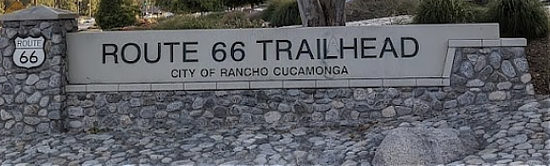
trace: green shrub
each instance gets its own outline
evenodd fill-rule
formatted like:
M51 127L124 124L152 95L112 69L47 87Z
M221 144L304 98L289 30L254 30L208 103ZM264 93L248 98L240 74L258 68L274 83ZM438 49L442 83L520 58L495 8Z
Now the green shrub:
M489 4L488 16L488 20L492 22L498 22L500 26L501 35L505 37L524 37L530 39L548 36L548 16L542 3L538 0L495 0Z
M158 24L152 27L154 28L151 29L160 30L168 30L187 29L211 29L215 28L215 24L211 19L207 19L206 20L204 16L198 17L196 17L188 15L179 15L167 19L161 20L160 20Z
M414 23L425 24L433 24L456 23L470 23L475 22L479 19L474 10L471 4L469 4L463 0L421 0L421 1L417 9L417 14L414 19Z
M131 1L127 0L102 0L99 5L99 9L97 13L96 18L98 25L103 29L111 29L117 27L123 27L135 24L136 20L136 16L137 14L135 8L131 3Z
M298 4L296 0L272 0L267 8L264 12L264 20L266 20L270 22L272 26L278 27L282 26L297 25L301 24L300 14L299 11Z
M402 15L410 15L414 14L416 8L419 0L359 0L354 0L346 4L346 21L356 21L376 18L393 16Z
M262 23L264 23L260 20L252 20L248 18L247 17L245 13L241 12L229 12L224 15L221 20L221 26L226 29L245 28L258 28L262 27Z
M258 21L252 21L246 17L246 15L242 12L232 12L224 14L220 13L210 14L205 16L201 16L197 17L188 15L180 15L165 19L159 20L159 23L152 27L152 29L159 30L166 30L189 29L222 29L245 28L255 28L262 27L262 22Z

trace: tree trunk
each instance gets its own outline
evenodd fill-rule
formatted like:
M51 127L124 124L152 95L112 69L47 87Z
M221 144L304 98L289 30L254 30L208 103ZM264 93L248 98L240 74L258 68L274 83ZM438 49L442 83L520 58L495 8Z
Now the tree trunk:
M328 26L345 26L345 15L344 11L345 7L345 0L298 0L298 3L303 26L305 27Z

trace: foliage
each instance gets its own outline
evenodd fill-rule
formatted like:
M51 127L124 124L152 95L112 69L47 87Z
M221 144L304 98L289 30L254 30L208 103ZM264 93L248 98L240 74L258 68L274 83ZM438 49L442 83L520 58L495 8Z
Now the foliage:
M258 28L262 27L262 21L258 20L252 20L246 17L245 13L241 12L228 12L230 13L226 13L222 18L220 23L222 27L227 29L244 28Z
M151 28L157 30L165 30L188 29L220 29L243 28L257 28L262 26L262 22L258 21L252 21L246 17L245 13L239 12L229 12L231 13L222 14L218 13L195 17L196 16L184 15L180 15L169 18L164 19L159 21L159 23Z
M83 15L87 15L94 16L97 12L99 5L99 1L101 0L82 0L82 3L80 5L81 14Z
M421 1L417 9L417 14L414 19L414 23L427 24L434 24L457 23L469 23L476 22L480 19L473 9L473 5L469 4L463 0L421 0Z
M222 0L224 1L224 5L230 8L233 8L246 5L248 4L253 5L257 5L261 4L265 2L265 0Z
M542 3L538 0L497 0L490 3L487 15L490 22L498 22L500 25L500 30L503 37L524 37L530 39L547 36L548 32L548 14Z
M264 14L263 18L271 23L271 25L276 27L292 25L297 25L301 24L301 22L299 10L297 1L293 0L272 0L269 4L267 8L264 12Z
M376 18L393 16L402 15L410 15L414 14L417 5L419 0L381 0L383 1L377 0L355 0L346 4L346 21L356 21Z
M156 5L157 5L165 10L172 11L170 12L177 13L188 13L203 12L216 11L220 11L224 8L222 0L155 0Z
M132 25L136 22L136 17L137 13L136 8L129 0L101 0L99 8L96 18L98 25L103 29L109 29L117 27L122 27Z
M11 13L19 10L24 9L24 5L21 2L17 1L12 3L11 3L8 7L5 12L7 13Z

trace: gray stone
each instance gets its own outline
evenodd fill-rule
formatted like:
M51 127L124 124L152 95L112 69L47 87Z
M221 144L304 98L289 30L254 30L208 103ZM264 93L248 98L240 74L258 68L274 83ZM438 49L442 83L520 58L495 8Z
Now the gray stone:
M323 113L319 112L314 112L311 116L313 121L318 122L322 121L324 120L324 116Z
M410 115L412 113L412 109L407 107L400 106L396 106L395 109L398 116Z
M5 129L10 129L15 125L16 121L14 120L10 120L6 122L4 126Z
M479 104L484 104L489 102L489 99L487 94L485 93L479 93L476 98L476 103Z
M520 77L520 79L522 83L526 83L530 82L532 78L531 74L527 73L528 74L525 74Z
M35 84L40 80L39 76L35 74L33 74L29 75L29 76L25 82L27 86L28 85L30 86Z
M8 120L15 118L8 112L6 110L2 109L1 111L0 109L0 116L1 120L5 121Z
M73 121L70 121L69 123L69 127L77 129L77 128L81 128L83 124L82 123L81 121L75 121L77 120Z
M489 78L492 73L493 75L494 70L493 67L489 66L486 66L485 68L481 70L482 71L478 73L480 74L478 74L480 79L485 80Z
M504 60L502 63L501 70L503 73L505 75L511 78L515 77L517 74L511 62L507 60Z
M533 84L528 84L526 87L526 91L527 95L535 95L535 91L534 86Z
M44 90L44 89L48 88L49 84L50 83L46 80L41 80L37 82L35 86L36 88L36 89L40 90Z
M541 124L544 129L548 132L550 132L550 121L546 121ZM550 140L547 144L547 146L549 146L550 148Z
M178 111L183 108L184 104L184 103L180 101L175 101L177 102L169 103L171 104L167 105L167 107L166 111L170 112L174 111Z
M21 104L24 103L27 97L27 94L23 92L21 92L16 96L15 101L15 103Z
M499 90L510 90L508 89L512 88L513 84L511 82L507 81L508 82L502 82L497 84L498 91Z
M51 27L51 23L49 22L44 21L40 23L39 28L42 30L46 29L50 27Z
M484 56L480 56L477 60L475 64L474 69L476 72L480 72L484 68L487 66L487 58Z
M340 119L339 111L335 109L333 109L329 110L326 114L325 119L328 121L336 121Z
M377 149L372 164L381 166L388 165L431 165L446 164L461 158L468 154L474 153L479 144L473 140L476 140L471 133L462 132L452 129L447 128L443 129L435 128L424 128L420 127L416 128L400 127L390 131L383 140L379 147Z
M60 112L57 110L53 110L55 111L49 111L48 114L48 118L53 120L57 120L61 119Z
M355 100L366 100L368 94L365 89L359 88L358 88L354 90L353 96Z
M473 62L477 62L479 57L479 55L475 54L467 54L466 56L469 61Z
M6 31L7 38L12 39L17 35L18 31L18 29L12 28L7 28Z
M289 105L282 103L281 102L278 106L277 110L284 113L289 112L291 111L291 107Z
M57 44L52 46L51 45L50 54L53 55L63 55L61 54L65 53L65 45L61 44Z
M518 144L526 142L528 140L528 136L524 134L520 134L522 135L517 135L513 137L509 137L507 138L508 140L509 141L514 144Z
M357 166L358 163L352 160L347 160L341 165L344 166Z
M192 108L195 109L201 109L203 106L205 102L205 100L203 98L199 97L197 97L194 101L192 105Z
M503 101L507 99L507 93L503 91L495 91L497 92L493 92L489 94L489 100L492 101Z
M471 80L467 82L466 86L469 87L483 87L485 84L485 82L484 82L479 79L473 79L475 80Z
M36 148L37 152L47 154L49 154L57 152L59 150L54 149L47 145L43 146L40 146Z
M9 39L5 38L0 38L0 49L2 49L8 47L10 43Z
M158 119L162 119L166 117L167 117L168 113L169 112L163 111L159 111L155 114L155 118Z
M460 67L460 73L467 78L473 78L474 76L474 68L471 62L467 61L466 61L462 63Z
M156 111L156 107L154 106L147 106L149 107L145 107L141 109L140 113L140 117L145 119L149 119L154 117L155 113L154 112Z
M53 34L51 40L53 44L58 44L62 42L63 40L63 38L61 34Z
M85 115L84 114L84 113L82 108L80 107L69 107L67 111L70 118L77 118Z
M62 83L61 76L58 74L54 74L56 75L53 75L50 77L49 86L53 88L56 88L61 86L61 81Z
M26 99L26 102L30 104L38 104L40 100L42 97L42 93L39 91L37 91L34 93Z
M457 100L460 105L469 105L473 103L474 103L474 102L476 95L474 93L470 92L467 92L463 94L458 97Z
M50 130L50 126L49 123L41 123L36 127L36 131L39 133L45 133L49 131Z
M23 120L23 113L19 111L13 111L11 112L13 117L14 117L14 120L18 121L18 122Z
M396 111L394 106L389 106L391 107L388 107L383 110L382 111L382 116L386 118L390 118L396 116Z
M331 105L329 104L313 104L314 111L323 112L327 111L331 109Z
M50 100L49 96L45 96L41 98L39 104L41 107L45 107L48 106L49 102L49 98Z
M10 45L7 46L9 47L4 48L2 52L2 55L5 57L9 57L13 56L13 54L15 50L15 46L14 44L10 44ZM9 67L5 65L7 63L4 63L5 66L3 67L7 68L11 68L11 64L14 64L10 62L9 65L10 63L10 67Z
M267 113L264 116L264 118L266 122L272 124L270 123L275 123L279 121L281 117L281 114L279 112L273 111L271 111Z
M139 98L131 98L129 102L131 107L138 107L142 105L142 100Z
M515 148L520 150L524 150L531 149L533 146L529 143L521 143L523 144L516 145Z
M527 112L531 111L535 111L539 109L537 108L541 105L537 102L532 102L527 104L526 104L518 108L518 111Z
M447 109L454 108L458 106L458 101L456 100L450 100L452 101L448 101L444 103L444 108Z
M38 125L36 124L40 123L40 119L35 117L24 117L24 120L23 120L26 124L31 125Z
M529 68L529 67L527 59L523 58L517 58L513 60L514 62L514 64L519 72L523 73L527 73Z
M45 117L48 115L48 111L45 109L41 109L40 111L39 109L38 116Z

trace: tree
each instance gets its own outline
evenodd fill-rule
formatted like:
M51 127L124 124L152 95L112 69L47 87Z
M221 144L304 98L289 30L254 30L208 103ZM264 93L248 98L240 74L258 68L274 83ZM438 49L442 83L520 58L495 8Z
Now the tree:
M300 13L302 20L303 26L309 27L320 26L345 26L345 11L344 13L345 5L345 0L298 0L298 4L300 9Z
M132 25L136 22L136 11L131 1L125 0L101 0L100 3L98 12L96 18L98 25L103 29L111 29L117 27L122 27Z
M99 1L101 0L82 0L82 4L81 2L80 7L81 13L86 15L93 16L95 15L97 11L99 6Z
M75 4L74 0L58 0L59 2L59 4L58 8L62 9L67 10L78 13L78 8L77 4Z

